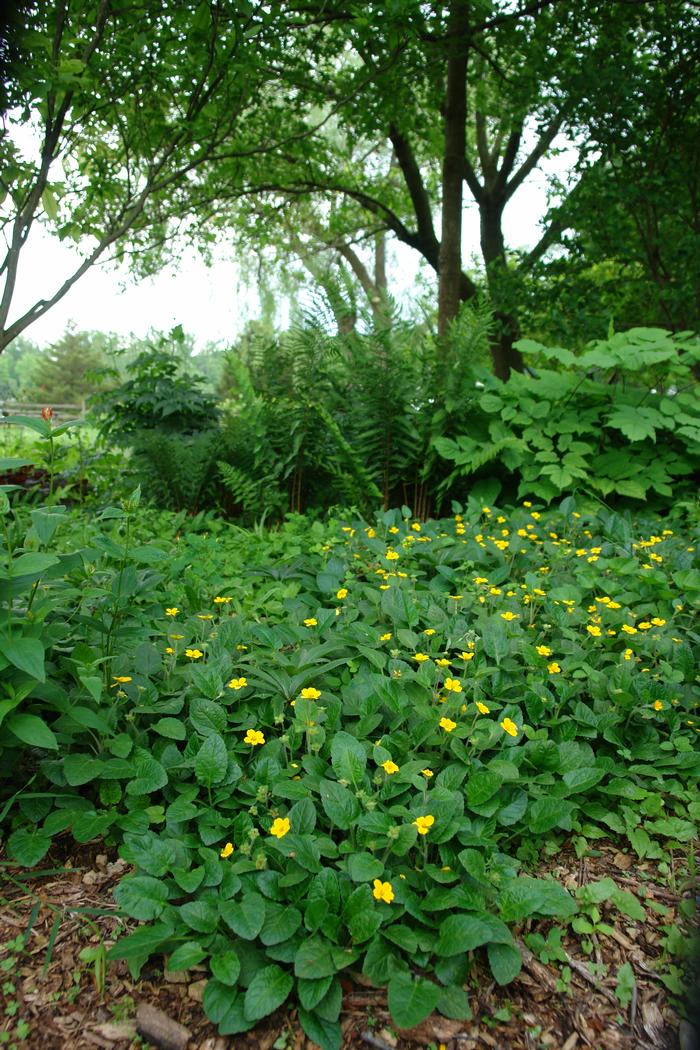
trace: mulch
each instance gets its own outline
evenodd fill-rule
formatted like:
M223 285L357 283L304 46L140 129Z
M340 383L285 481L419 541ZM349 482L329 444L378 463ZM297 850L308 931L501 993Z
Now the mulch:
M137 1023L151 1023L151 1045L196 1050L271 1050L274 1044L287 1050L311 1050L292 1009L281 1010L245 1036L221 1037L206 1019L201 1006L206 970L169 974L156 967L144 968L140 981L131 980L125 962L107 966L103 991L96 984L92 965L78 958L85 947L112 942L123 928L111 894L127 866L104 848L67 846L69 853L50 853L42 869L64 869L39 878L33 873L6 873L0 886L0 1045L42 1050L136 1050L144 1045L137 1036ZM572 976L567 988L559 983L560 965L544 965L522 944L525 964L519 977L504 989L495 984L486 965L478 965L468 986L473 1020L456 1022L435 1015L414 1030L397 1033L391 1025L384 991L367 987L361 974L345 974L342 1022L345 1049L406 1050L432 1046L441 1050L511 1050L672 1050L697 1050L696 1033L680 1016L657 972L663 959L663 927L679 921L678 906L683 896L696 894L697 886L674 892L653 861L641 862L611 844L598 845L599 855L581 860L568 848L541 867L570 889L609 875L644 900L664 906L663 916L648 906L646 922L633 921L601 905L614 934L595 938L593 958L585 954L573 933L562 938ZM615 974L625 961L633 966L637 988L625 1009L615 996ZM521 937L531 929L546 934L548 923L525 923L519 931ZM14 1032L19 1018L29 1027L23 1039L1 1034ZM25 942L18 952L9 947L20 935ZM167 1041L168 1023L183 1026L172 1030L172 1044Z

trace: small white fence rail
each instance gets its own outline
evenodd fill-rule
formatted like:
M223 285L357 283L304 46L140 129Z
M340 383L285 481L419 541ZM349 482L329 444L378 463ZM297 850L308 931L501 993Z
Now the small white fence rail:
M7 416L19 415L35 418L40 418L43 409L50 407L53 414L52 418L56 423L68 420L84 417L86 408L84 400L79 403L61 403L48 405L44 404L9 401L0 401L0 422Z

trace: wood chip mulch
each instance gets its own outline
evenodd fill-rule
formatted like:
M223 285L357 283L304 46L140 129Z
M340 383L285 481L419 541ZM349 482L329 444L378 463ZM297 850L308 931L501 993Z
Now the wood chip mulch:
M123 928L111 894L127 866L112 853L91 846L73 847L70 855L49 854L42 869L64 869L45 876L0 868L0 1047L34 1050L133 1050L150 1045L177 1050L262 1050L312 1050L300 1028L294 1010L280 1011L244 1036L221 1037L205 1018L200 1004L207 971L169 974L154 967L144 969L140 982L131 981L125 962L107 966L102 994L94 980L94 965L79 958L84 948L112 942ZM663 916L647 906L647 922L632 921L603 904L604 920L614 927L614 935L595 938L593 957L584 954L575 934L562 938L572 976L567 989L560 982L561 964L543 965L521 942L525 964L519 977L504 989L495 984L486 965L478 964L468 989L474 1018L466 1023L434 1016L412 1031L396 1033L391 1024L384 991L366 987L360 974L345 974L342 1020L345 1049L404 1050L433 1046L439 1050L554 1050L698 1050L697 1031L679 1013L657 972L670 961L664 957L662 927L681 922L677 908L683 896L695 896L698 887L679 882L675 893L655 867L604 843L597 856L579 860L569 848L542 866L570 889L609 875L648 905L654 901L665 909ZM615 996L615 974L625 961L633 966L637 986L625 1009ZM520 937L535 929L545 935L550 923L524 924ZM597 978L594 971L603 965L606 976Z

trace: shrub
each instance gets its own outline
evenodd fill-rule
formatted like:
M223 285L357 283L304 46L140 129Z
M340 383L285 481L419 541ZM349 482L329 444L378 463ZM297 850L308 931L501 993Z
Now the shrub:
M535 363L531 374L513 374L506 383L491 377L482 393L473 394L467 407L469 423L458 436L436 436L433 443L438 454L455 465L440 486L442 494L452 491L458 479L474 477L488 464L489 470L516 482L518 495L533 494L548 501L568 491L583 491L599 498L613 496L643 500L650 491L666 499L678 491L678 482L697 474L700 469L700 405L693 371L700 361L700 341L689 332L673 336L664 330L638 328L592 343L580 357L563 348L549 348L530 340L520 340L517 347Z

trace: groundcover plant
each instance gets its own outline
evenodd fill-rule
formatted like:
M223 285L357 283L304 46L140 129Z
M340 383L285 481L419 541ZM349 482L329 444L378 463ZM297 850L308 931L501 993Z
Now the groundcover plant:
M54 508L7 514L1 652L5 695L0 707L9 856L22 865L36 865L59 833L116 842L132 869L115 892L124 915L143 922L109 949L137 975L149 958L163 956L170 971L209 965L203 1008L224 1035L245 1031L286 1002L297 1002L303 1029L323 1049L340 1047L341 974L355 970L388 989L388 1006L396 1026L411 1027L436 1010L452 1018L470 1018L468 986L483 958L503 986L520 972L517 925L529 918L576 924L585 948L588 928L606 934L589 904L553 880L530 875L542 850L553 852L571 840L581 854L600 837L626 840L639 858L663 858L665 848L691 848L698 819L697 609L700 586L692 505L663 520L580 510L572 497L551 511L531 500L507 509L472 500L444 520L420 522L404 509L313 524L299 515L277 532L245 532L204 517L187 530L185 519L142 511L136 497L92 520ZM594 899L639 920L646 913L638 898L604 879Z

